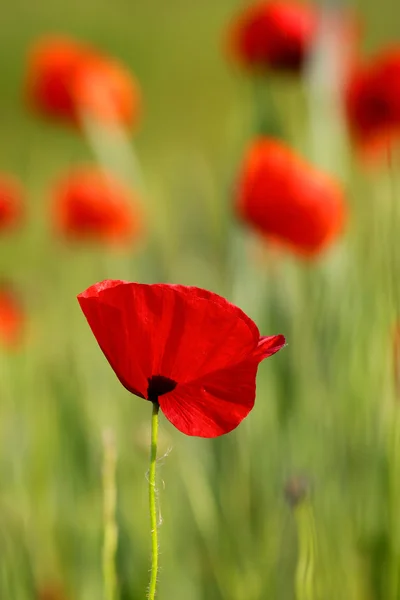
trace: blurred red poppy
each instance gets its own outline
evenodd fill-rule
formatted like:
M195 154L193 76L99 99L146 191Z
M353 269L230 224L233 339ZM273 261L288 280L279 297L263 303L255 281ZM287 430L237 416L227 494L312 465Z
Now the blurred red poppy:
M53 213L56 231L66 238L70 240L116 244L130 242L138 236L141 228L141 215L134 196L129 190L112 175L94 167L82 167L67 174L55 185L53 203Z
M346 104L347 116L350 132L356 144L368 155L373 155L390 146L393 141L400 138L400 46L385 51L367 64L358 66L354 71L348 85L346 97Z
M20 224L23 217L23 203L22 199L23 193L20 184L12 177L5 175L0 175L0 233L14 228Z
M0 347L7 349L16 349L22 341L25 327L25 315L20 301L14 289L9 285L4 283L0 283Z
M246 67L297 72L302 68L313 41L318 22L316 10L311 6L288 0L273 0L269 1L262 1L248 7L241 12L232 23L228 36L229 52L236 61Z
M339 184L336 180L307 163L282 143L268 138L258 138L249 148L243 162L236 194L236 208L239 216L259 232L305 256L314 256L318 254L336 238L342 230L346 213L343 192Z
M246 314L223 298L211 292L199 288L164 284L147 285L114 280L107 280L90 287L77 298L100 347L120 381L130 392L142 398L158 403L168 420L179 430L187 435L203 437L216 437L235 429L254 406L257 368L259 363L282 348L285 343L283 335L260 337L257 326Z
M93 56L80 65L72 86L73 97L83 112L97 119L108 123L119 122L131 125L136 122L140 111L138 91L130 73L114 60L105 60L100 57Z
M42 38L31 50L28 60L26 91L28 101L35 110L47 116L79 125L84 113L106 124L115 123L130 125L136 124L140 110L140 103L138 87L132 75L117 62L104 56L87 46L78 43L70 38Z

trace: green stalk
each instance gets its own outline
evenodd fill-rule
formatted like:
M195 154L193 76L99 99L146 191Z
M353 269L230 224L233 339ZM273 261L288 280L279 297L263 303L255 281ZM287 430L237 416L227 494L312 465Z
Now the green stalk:
M389 584L388 596L388 600L398 600L400 596L400 553L399 546L400 542L399 527L398 523L400 511L400 500L399 477L398 473L400 466L400 416L397 410L394 409L389 431L389 516L390 538L390 550L389 573L388 586ZM399 408L396 405L395 409Z
M148 600L154 600L156 592L157 577L158 569L158 542L157 521L156 498L156 466L157 450L158 428L158 419L159 405L157 401L153 401L153 405L151 427L151 445L150 458L149 481L149 506L151 529L151 545L152 547L151 572L148 596Z
M398 600L400 596L400 529L399 525L400 505L400 482L399 478L400 458L400 422L398 390L396 386L396 380L394 380L394 392L393 403L391 407L390 419L388 431L389 495L389 545L390 549L387 596L388 600ZM393 311L395 326L398 327L399 303L398 282L397 272L398 268L397 251L398 226L399 220L397 185L395 166L396 153L389 147L387 160L389 182L388 241L389 248L387 259L389 274L388 294L389 310ZM395 364L396 372L399 365Z
M298 542L298 559L295 580L295 588L296 600L315 600L315 564L316 542L315 530L313 514L311 505L309 499L305 499L294 507L294 514L297 526Z

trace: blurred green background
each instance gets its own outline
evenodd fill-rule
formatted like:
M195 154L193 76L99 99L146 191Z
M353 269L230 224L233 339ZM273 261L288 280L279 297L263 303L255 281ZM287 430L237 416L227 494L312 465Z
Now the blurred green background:
M317 122L320 148L311 147L308 114L327 115L330 107L312 107L303 83L272 81L287 139L315 161L320 150L327 168L343 179L352 215L345 239L317 263L304 263L289 256L263 257L255 240L232 219L230 208L235 171L245 143L254 131L253 82L228 64L223 52L223 35L230 18L244 3L229 1L81 1L29 3L15 0L2 8L0 45L0 169L18 174L27 189L28 225L21 233L0 240L0 276L12 280L22 292L29 319L29 337L22 351L0 354L0 598L11 600L39 599L39 591L54 586L64 591L53 598L95 600L103 597L101 559L103 531L102 496L103 431L112 429L116 444L119 542L117 561L121 600L144 599L149 576L150 536L147 509L147 483L150 407L129 394L119 384L95 343L76 302L76 294L95 282L109 277L148 282L164 281L194 284L221 293L247 311L265 334L285 333L289 346L259 368L256 409L236 431L215 441L184 438L161 415L160 452L169 454L159 462L159 493L161 505L159 599L222 600L294 599L302 516L286 505L283 490L288 477L306 476L311 489L309 504L314 524L311 570L314 592L307 599L396 600L400 566L400 468L397 446L398 399L393 388L392 336L398 307L396 210L398 175L383 169L365 172L356 161L344 137L340 142L343 154L335 153L334 119ZM52 182L71 165L96 160L88 144L76 132L31 115L22 102L26 51L39 35L58 32L70 34L122 60L136 74L143 91L144 116L133 142L144 178L138 193L148 218L146 240L130 253L65 247L55 240L46 216ZM359 1L355 7L363 23L362 45L366 52L399 39L397 0L380 3Z

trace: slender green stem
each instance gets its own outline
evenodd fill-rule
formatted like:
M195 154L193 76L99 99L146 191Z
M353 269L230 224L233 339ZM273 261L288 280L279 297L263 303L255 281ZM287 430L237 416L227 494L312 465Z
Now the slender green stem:
M315 570L315 563L316 541L314 521L312 509L310 501L307 499L297 505L294 509L298 535L298 560L296 574L296 600L314 600L315 596L314 584Z
M392 419L389 432L389 498L390 547L389 573L388 582L388 600L398 600L400 591L400 532L398 522L400 492L398 472L400 463L400 416L395 409Z
M253 90L254 130L257 135L273 135L277 137L282 137L282 129L278 112L275 100L270 83L265 81L264 77L255 76L253 79Z
M389 523L390 547L387 600L398 600L400 596L400 535L399 518L400 484L399 474L400 458L400 435L399 392L395 380L393 402L388 434L389 482ZM393 149L388 148L388 169L390 192L388 231L388 254L387 259L389 274L388 296L390 309L394 311L394 321L398 324L398 315L400 302L397 278L398 263L397 252L397 244L399 213L398 208L397 185Z
M144 180L140 163L134 148L131 144L129 138L124 129L116 120L113 126L102 126L100 122L88 114L83 111L80 115L80 123L86 138L99 165L106 173L110 169L120 174L130 181L139 189L143 192L145 187Z
M152 550L151 573L148 596L148 600L154 600L156 592L158 565L158 543L157 520L156 493L156 466L157 450L158 428L158 419L159 405L157 401L154 401L152 414L151 437L150 465L149 474L149 503L151 530Z
M106 431L103 436L103 486L104 532L103 555L103 568L104 594L106 600L117 600L118 596L117 589L117 576L115 563L118 537L118 532L115 515L116 509L116 500L117 496L115 479L116 465L116 453L114 439L111 431Z

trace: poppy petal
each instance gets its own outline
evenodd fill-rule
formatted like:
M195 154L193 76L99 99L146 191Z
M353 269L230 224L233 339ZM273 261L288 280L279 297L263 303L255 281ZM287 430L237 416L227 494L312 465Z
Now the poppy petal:
M121 383L132 393L146 399L147 395L148 379L151 374L149 367L145 362L146 354L139 351L138 347L143 340L138 336L136 352L131 338L132 333L125 319L125 311L107 303L107 297L101 292L124 285L124 282L117 280L106 280L89 288L83 293L78 295L79 304L100 347Z
M255 381L259 361L255 360L248 360L236 365L234 368L229 368L215 372L195 382L177 386L172 392L159 397L159 402L161 409L168 420L180 431L186 435L211 438L225 434L235 429L251 410L254 406L256 386Z
M254 358L258 357L260 361L274 354L284 347L286 343L285 337L282 335L276 335L274 336L265 336L260 338L257 348L253 355Z
M164 284L148 285L109 280L93 286L78 296L82 309L101 348L111 364L120 379L129 390L139 390L141 396L146 397L143 382L153 376L162 376L183 384L197 379L204 375L232 366L244 360L256 349L259 338L258 328L240 309L219 296L198 288Z
M254 323L238 308L219 296L195 287L173 286L162 286L160 292L164 298L170 296L168 315L164 313L161 326L165 343L159 347L160 351L153 365L154 373L163 374L180 383L187 383L214 371L226 368L247 358L258 342L259 332Z

